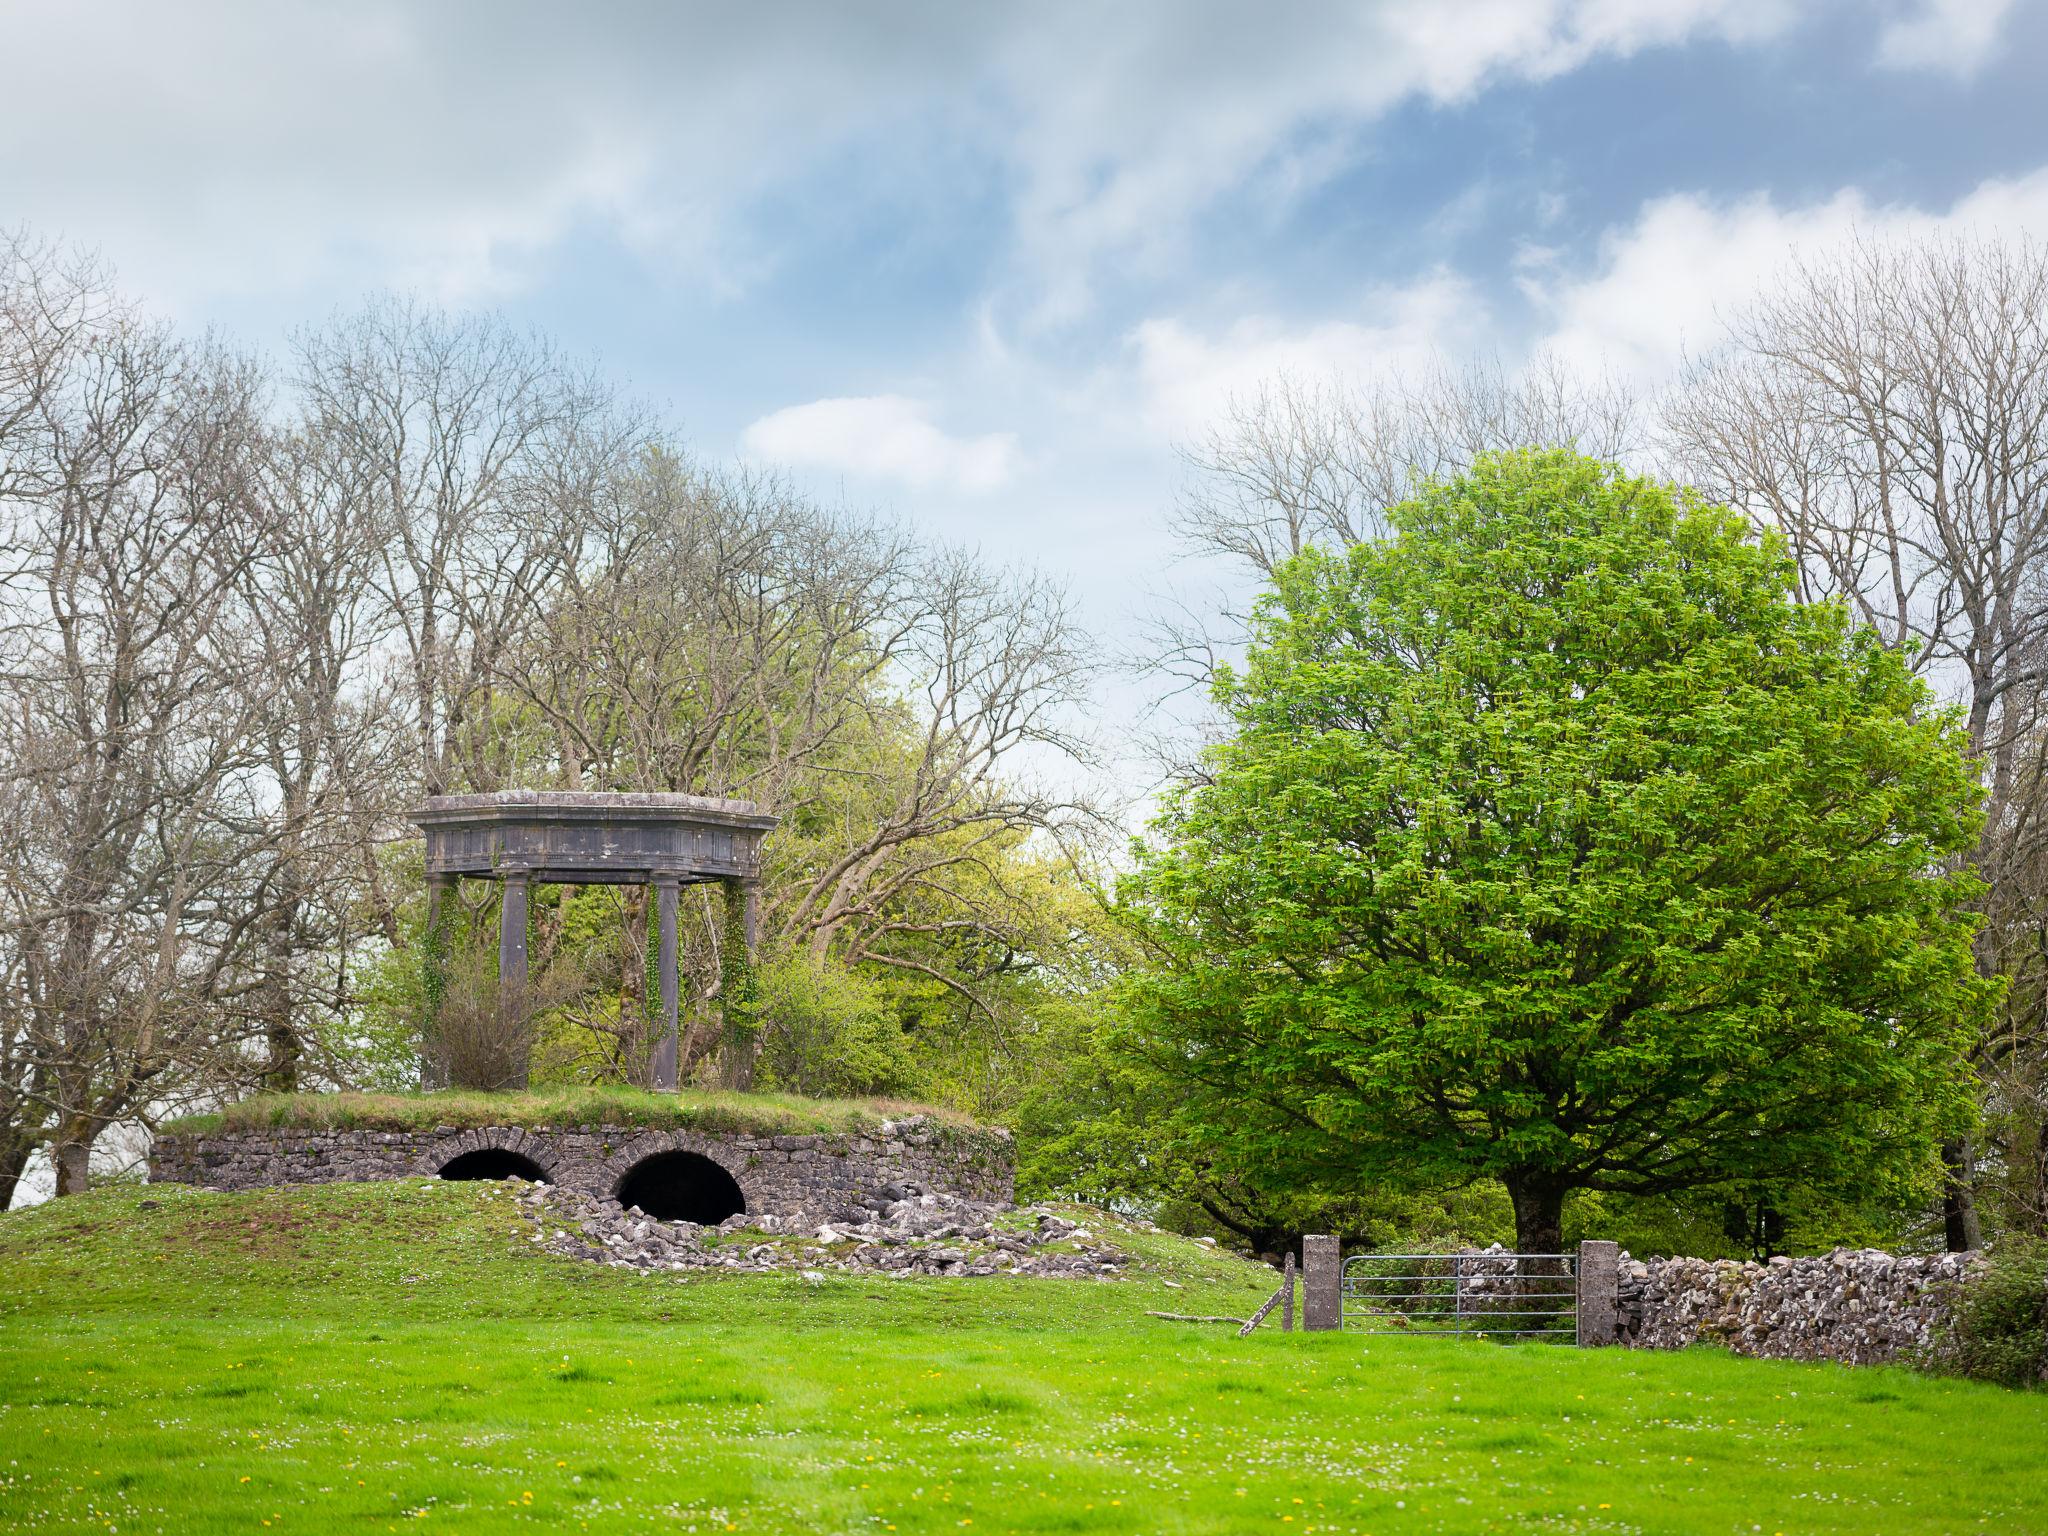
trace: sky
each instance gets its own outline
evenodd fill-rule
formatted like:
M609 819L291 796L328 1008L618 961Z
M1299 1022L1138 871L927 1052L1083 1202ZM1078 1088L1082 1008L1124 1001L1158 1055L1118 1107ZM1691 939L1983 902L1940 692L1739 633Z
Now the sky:
M0 3L0 223L98 249L130 290L167 315L264 350L378 289L409 291L540 327L665 411L701 457L783 467L819 497L892 513L998 560L1033 564L1069 582L1088 625L1114 644L1181 568L1166 525L1186 472L1176 451L1270 375L1369 377L1482 356L1513 364L1537 349L1654 387L1789 257L1866 233L1940 229L2048 237L2048 0L1358 0L1347 3L536 5L508 3Z

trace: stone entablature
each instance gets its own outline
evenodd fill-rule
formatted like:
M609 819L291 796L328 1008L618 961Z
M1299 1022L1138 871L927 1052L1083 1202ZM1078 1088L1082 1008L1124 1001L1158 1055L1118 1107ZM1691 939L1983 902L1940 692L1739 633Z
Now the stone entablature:
M993 1203L1009 1203L1014 1195L1014 1146L1005 1129L956 1127L924 1115L883 1122L873 1131L801 1135L725 1133L604 1126L449 1128L415 1131L272 1129L158 1137L150 1155L150 1180L233 1190L307 1183L354 1182L437 1176L447 1163L467 1153L497 1149L529 1159L554 1183L602 1199L613 1199L626 1175L646 1158L675 1150L701 1155L719 1166L739 1184L749 1214L827 1217L906 1185Z

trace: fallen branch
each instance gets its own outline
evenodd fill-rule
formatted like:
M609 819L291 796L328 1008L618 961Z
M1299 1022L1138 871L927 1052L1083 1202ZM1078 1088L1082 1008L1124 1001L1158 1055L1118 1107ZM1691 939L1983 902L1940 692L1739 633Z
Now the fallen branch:
M1281 1301L1286 1292L1287 1287L1283 1286L1276 1290L1241 1328L1239 1337L1248 1337Z
M1286 1259L1281 1286L1274 1293L1242 1327L1238 1336L1247 1338L1283 1299L1286 1303L1286 1311L1283 1318L1283 1331L1292 1332L1293 1293L1295 1282L1294 1258L1290 1253Z
M1225 1323L1242 1325L1246 1321L1242 1318L1227 1316L1193 1315L1148 1310L1145 1315L1166 1320L1196 1323Z

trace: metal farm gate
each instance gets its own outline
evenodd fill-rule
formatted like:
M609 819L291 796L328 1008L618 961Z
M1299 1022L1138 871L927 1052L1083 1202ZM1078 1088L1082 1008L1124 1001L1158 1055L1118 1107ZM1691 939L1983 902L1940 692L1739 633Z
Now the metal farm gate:
M1364 1254L1343 1261L1341 1283L1341 1327L1353 1331L1433 1337L1469 1337L1573 1343L1578 1341L1578 1257L1574 1254L1522 1254L1495 1249L1476 1252L1437 1254Z

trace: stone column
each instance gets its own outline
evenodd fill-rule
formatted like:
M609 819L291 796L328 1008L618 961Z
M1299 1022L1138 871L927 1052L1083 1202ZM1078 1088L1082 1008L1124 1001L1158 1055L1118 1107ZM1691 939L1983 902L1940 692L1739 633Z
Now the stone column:
M1582 1347L1611 1346L1616 1341L1618 1304L1618 1245L1610 1241L1586 1241L1579 1244L1577 1274L1577 1344Z
M679 1020L678 926L679 876L658 873L654 878L658 920L658 972L660 1024L652 1060L652 1081L656 1090L673 1092L679 1089Z
M456 883L456 876L444 874L429 874L427 881L429 907L427 921L428 934L438 937L440 933L440 926L445 916L446 899L453 894Z
M420 1072L421 1088L430 1091L447 1087L445 1072L437 1050L436 1034L446 989L448 908L456 889L456 876L441 874L428 875L428 915L422 941L422 971L424 1011Z
M501 1010L509 1017L525 1007L528 976L527 947L529 872L521 869L507 872L502 876L501 921L499 953L499 997Z
M1337 1237L1330 1235L1304 1235L1302 1242L1303 1325L1304 1331L1331 1331L1341 1328L1341 1247Z

